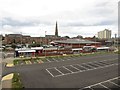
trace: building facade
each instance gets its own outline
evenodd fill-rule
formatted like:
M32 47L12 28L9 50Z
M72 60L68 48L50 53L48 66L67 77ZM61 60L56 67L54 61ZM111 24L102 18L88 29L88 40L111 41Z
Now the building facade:
M111 30L106 29L102 31L99 31L98 34L98 38L101 39L110 39L111 37Z
M91 46L100 47L101 45L101 43L100 42L96 42L82 39L69 39L65 40L57 40L53 42L56 43L60 46L66 47L77 48L83 48L85 46Z

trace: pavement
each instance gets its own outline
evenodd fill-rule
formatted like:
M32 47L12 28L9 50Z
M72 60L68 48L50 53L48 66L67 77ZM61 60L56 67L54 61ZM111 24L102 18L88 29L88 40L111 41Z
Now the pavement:
M57 61L57 60L52 62L42 63L43 64L39 63L26 65L19 65L12 67L9 68L7 67L4 68L3 76L13 72L17 72L20 73L21 79L22 82L25 88L75 88L74 90L82 89L82 88L98 83L114 78L119 76L118 73L118 55L116 54L107 54L101 55L91 56L73 57L75 58L67 57L63 59L65 60ZM81 68L83 67L84 69Z

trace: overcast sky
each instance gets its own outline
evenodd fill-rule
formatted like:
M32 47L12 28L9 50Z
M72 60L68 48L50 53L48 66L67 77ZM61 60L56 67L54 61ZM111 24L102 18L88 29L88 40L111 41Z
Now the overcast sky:
M55 26L56 20L58 23L58 31L60 36L66 36L66 35L71 37L79 35L81 35L85 37L90 37L96 35L98 31L104 30L105 28L108 29L112 30L112 35L113 37L115 33L118 33L118 1L120 0L0 0L0 13L0 23L1 25L0 29L0 33L5 34L21 33L25 35L38 36L45 36L45 32L46 30L47 32L46 34L53 35L55 31Z

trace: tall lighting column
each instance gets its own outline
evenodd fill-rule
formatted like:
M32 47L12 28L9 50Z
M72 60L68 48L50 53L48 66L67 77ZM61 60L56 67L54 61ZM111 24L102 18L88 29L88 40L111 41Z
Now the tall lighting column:
M45 43L47 43L46 38L46 32L48 31L45 31ZM45 51L45 58L46 56L46 49ZM46 47L45 46L45 48L46 48Z

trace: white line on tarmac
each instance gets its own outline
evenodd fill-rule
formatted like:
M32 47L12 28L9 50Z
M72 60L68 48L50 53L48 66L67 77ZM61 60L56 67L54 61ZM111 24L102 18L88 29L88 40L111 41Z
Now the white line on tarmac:
M99 67L101 67L99 64L98 66L99 62L97 65L97 62L91 62L88 64L93 64Z
M91 68L96 68L88 64L83 64L90 67Z
M55 67L54 69L56 70L63 75L65 74L63 73Z
M100 83L99 82L100 85L109 90L112 90L110 89L106 86Z
M53 58L52 58L54 61L59 62L57 59Z
M75 73L64 66L62 67L64 68L72 73Z
M48 59L45 59L49 62L52 62Z
M65 60L61 58L60 58L63 62Z
M111 83L119 87L120 87L119 85L111 81L108 81Z
M77 68L72 65L69 65L74 68L75 68L75 69L80 71L81 70Z
M83 66L78 64L78 66L82 67L87 70L89 70L89 69Z
M53 78L54 76L47 68L46 70Z
M91 69L78 71L77 72L73 72L64 66L62 67L69 71L72 73L67 73L63 75L57 75L53 77L57 77L67 75L78 73L85 72L85 71L89 71L97 69L101 69L112 66L117 65L119 64L111 64L113 65L109 65L102 67Z
M118 77L117 77L104 81L97 83L83 88L89 88L95 86L99 84L101 85L101 84L106 82L110 82L111 80L118 79ZM119 75L119 77L120 77L120 76Z

